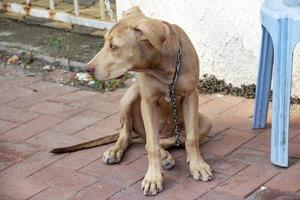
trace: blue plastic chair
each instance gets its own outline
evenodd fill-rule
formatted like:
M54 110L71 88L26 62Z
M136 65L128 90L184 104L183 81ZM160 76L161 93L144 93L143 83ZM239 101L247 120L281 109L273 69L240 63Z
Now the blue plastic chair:
M293 51L298 41L300 41L300 0L265 0L261 7L262 40L261 44L257 85L254 115L253 128L265 128L267 117L272 71L274 75L273 80L272 113L271 146L271 162L276 165L284 167L288 167L288 145L289 123L291 88L293 55Z

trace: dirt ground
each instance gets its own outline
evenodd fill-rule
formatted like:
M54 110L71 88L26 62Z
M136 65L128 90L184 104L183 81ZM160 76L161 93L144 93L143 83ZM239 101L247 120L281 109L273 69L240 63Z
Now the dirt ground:
M86 34L81 34L68 31L27 24L7 19L1 18L0 16L0 45L21 50L35 54L45 54L57 58L63 58L74 61L79 62L85 63L89 61L100 49L103 45L103 37L99 36L94 36Z

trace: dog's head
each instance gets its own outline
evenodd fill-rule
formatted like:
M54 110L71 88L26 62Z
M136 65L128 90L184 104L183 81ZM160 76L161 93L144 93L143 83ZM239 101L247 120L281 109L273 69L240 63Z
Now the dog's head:
M146 17L138 7L134 7L123 13L122 19L115 25L112 28L105 36L105 43L102 49L87 65L88 72L93 73L97 79L103 80L115 78L123 74L128 71L134 71L141 72L154 69L163 66L169 67L173 66L176 61L176 54L178 50L178 42L174 34L172 34L168 24L158 20Z

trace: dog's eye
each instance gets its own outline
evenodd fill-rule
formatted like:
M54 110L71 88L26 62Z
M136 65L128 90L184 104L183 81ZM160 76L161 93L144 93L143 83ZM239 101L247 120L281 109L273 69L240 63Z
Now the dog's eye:
M113 50L117 50L119 47L111 43L110 44L110 48Z

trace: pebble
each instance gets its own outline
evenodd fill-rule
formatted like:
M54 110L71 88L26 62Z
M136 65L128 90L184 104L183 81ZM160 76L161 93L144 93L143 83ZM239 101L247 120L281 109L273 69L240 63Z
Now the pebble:
M93 80L90 81L86 84L90 85L94 85L95 83L95 81Z
M263 190L261 191L268 189L264 186L261 186L260 190Z
M52 70L52 67L48 65L47 65L41 68L43 69L41 70L48 71Z
M87 73L77 73L76 76L79 81L82 81L87 82L92 81L92 77Z
M51 70L51 67L49 65L45 65L42 69L43 70L47 70L45 71Z

